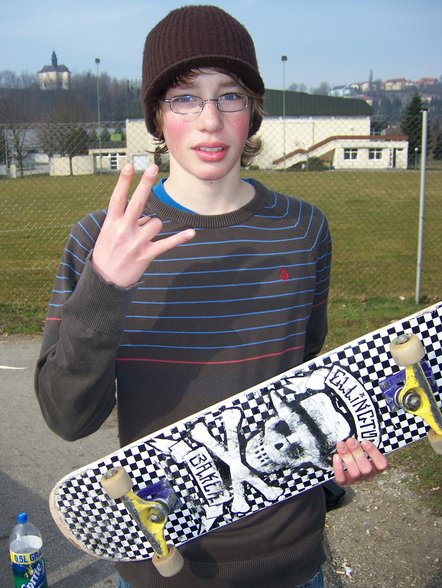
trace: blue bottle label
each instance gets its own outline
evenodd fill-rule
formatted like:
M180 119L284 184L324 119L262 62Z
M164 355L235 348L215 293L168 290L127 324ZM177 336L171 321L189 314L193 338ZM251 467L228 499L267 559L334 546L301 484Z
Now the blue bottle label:
M29 553L27 554L14 554L11 552L12 569L14 581L14 588L47 588L46 574L45 569L45 563L40 552ZM41 556L38 559L37 555Z

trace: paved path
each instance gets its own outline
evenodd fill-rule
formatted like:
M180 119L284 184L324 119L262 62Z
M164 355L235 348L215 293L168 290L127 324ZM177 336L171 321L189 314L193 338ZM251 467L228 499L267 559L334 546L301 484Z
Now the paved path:
M86 439L70 443L63 441L50 431L44 422L33 390L33 372L40 345L39 339L33 338L16 340L11 337L0 340L0 404L1 408L0 431L0 586L9 587L12 583L9 560L8 541L9 534L15 523L16 514L23 511L28 512L29 518L41 531L44 541L44 551L48 572L48 583L51 588L63 588L116 587L116 579L113 564L98 560L79 551L63 538L51 518L48 505L48 496L55 482L73 469L100 457L118 447L115 419L112 415L108 422L98 433Z

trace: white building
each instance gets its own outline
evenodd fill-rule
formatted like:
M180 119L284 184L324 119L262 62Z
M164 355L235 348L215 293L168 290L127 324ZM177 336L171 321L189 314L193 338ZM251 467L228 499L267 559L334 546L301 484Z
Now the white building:
M42 90L69 90L70 88L71 73L65 65L59 65L55 51L52 52L51 65L45 65L38 73L40 88Z
M325 117L308 119L291 119L275 121L264 121L262 129L263 135L280 136L284 134L287 147L285 155L277 156L278 149L274 141L269 144L274 146L270 151L266 149L254 161L259 167L263 166L268 155L272 155L272 166L277 169L287 168L299 164L303 167L308 167L309 160L313 158L321 160L326 167L333 169L359 170L364 169L407 169L408 149L408 142L405 136L392 136L370 135L370 118L361 118L343 119L339 117Z

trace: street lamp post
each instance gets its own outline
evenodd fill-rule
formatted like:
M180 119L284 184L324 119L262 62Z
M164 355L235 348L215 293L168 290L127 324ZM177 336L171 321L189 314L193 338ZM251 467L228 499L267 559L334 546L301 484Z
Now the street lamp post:
M286 135L285 130L286 106L285 72L285 64L287 60L287 56L282 54L281 58L283 71L283 95L282 93L283 101L283 145L284 169L286 166Z
M101 132L101 121L100 98L100 93L99 74L99 70L100 58L95 58L96 68L96 83L97 105L97 109L98 133L99 157L99 173L102 174L102 155Z
M4 149L5 169L5 176L9 175L8 174L9 167L8 154L8 147L9 149L8 142L7 128L5 124L4 129Z

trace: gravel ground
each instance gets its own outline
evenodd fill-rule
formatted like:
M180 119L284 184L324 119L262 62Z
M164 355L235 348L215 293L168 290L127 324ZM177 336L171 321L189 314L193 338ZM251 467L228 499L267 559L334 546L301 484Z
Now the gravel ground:
M327 588L341 588L347 586L354 588L442 588L442 517L436 516L422 504L423 500L405 486L404 482L408 475L402 468L393 466L370 483L364 483L348 490L342 506L328 513L326 536L329 553L329 560L325 568Z

